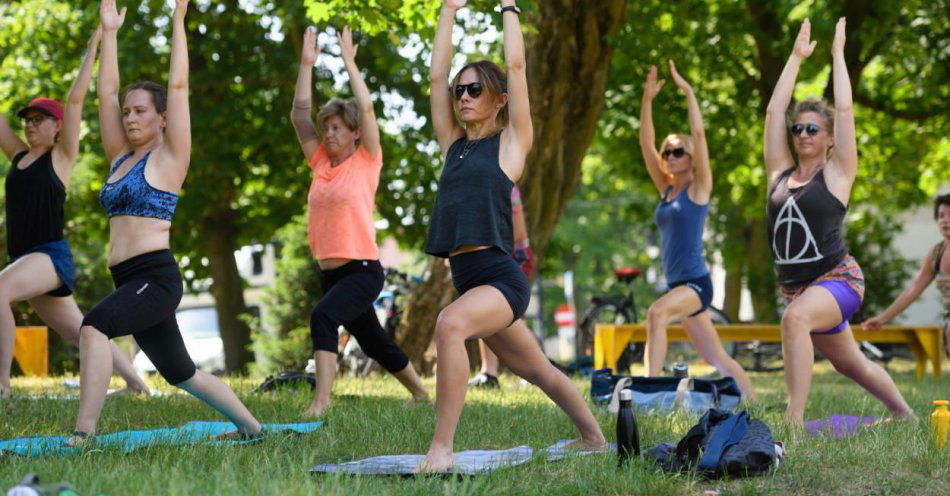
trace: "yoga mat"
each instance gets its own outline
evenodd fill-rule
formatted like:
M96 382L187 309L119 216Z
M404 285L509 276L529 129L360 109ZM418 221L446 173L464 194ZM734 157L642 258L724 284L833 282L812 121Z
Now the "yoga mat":
M236 429L235 425L229 422L190 422L176 428L135 431L123 431L110 434L96 435L88 446L92 448L119 447L127 453L143 447L161 445L207 444L216 445L233 445L253 443L260 440L230 441L215 441L214 437ZM27 457L39 457L49 455L68 455L80 453L84 448L76 448L65 445L69 437L56 437L52 438L26 438L0 442L0 455L17 455ZM313 432L321 426L322 422L292 424L264 424L263 428L266 433L273 434L288 432L298 434Z
M525 446L519 446L505 450L472 450L455 453L453 470L444 474L477 475L484 475L500 468L519 465L524 463L532 457L533 451L531 447ZM413 469L424 459L424 455L403 454L405 455L392 455L378 456L351 462L335 464L319 464L309 470L313 473L336 473L378 475L399 475L404 476L417 475L412 473Z
M806 421L805 426L807 431L815 436L826 435L836 439L846 437L857 434L863 426L875 424L880 421L880 419L869 417L861 417L835 414L825 418Z
M616 444L610 442L607 451L580 450L566 449L563 448L574 440L561 440L546 448L546 460L550 462L560 460L571 457L581 457L600 454L616 453Z

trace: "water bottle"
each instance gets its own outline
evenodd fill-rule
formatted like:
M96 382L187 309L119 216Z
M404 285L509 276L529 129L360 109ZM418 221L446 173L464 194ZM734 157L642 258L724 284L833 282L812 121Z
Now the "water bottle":
M640 456L640 443L638 430L632 407L632 392L625 389L620 392L620 404L616 428L616 440L619 463L621 466L631 455Z
M673 365L672 372L674 378L678 378L680 379L688 377L688 367L686 363L681 362L677 362Z
M948 431L950 431L950 411L948 411L948 405L950 401L944 400L938 400L933 402L935 409L931 416L931 425L933 436L933 441L938 450L945 447L948 436Z

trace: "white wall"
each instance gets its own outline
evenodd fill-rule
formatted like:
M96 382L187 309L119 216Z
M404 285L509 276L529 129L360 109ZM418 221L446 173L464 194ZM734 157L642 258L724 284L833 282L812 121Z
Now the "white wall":
M908 258L915 260L914 275L927 253L940 239L933 216L933 207L931 202L927 205L905 213L897 220L904 230L895 240L895 248ZM917 300L892 322L896 324L921 325L936 325L940 323L943 308L941 296L935 284L931 284ZM950 188L943 187L941 193L946 194Z

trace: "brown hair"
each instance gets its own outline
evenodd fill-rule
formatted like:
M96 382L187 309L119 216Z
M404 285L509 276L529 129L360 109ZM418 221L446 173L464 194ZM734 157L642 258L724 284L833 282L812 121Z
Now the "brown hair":
M490 96L497 98L504 94L508 94L507 85L507 76L503 70L493 62L483 60L466 64L455 76L452 80L449 89L454 108L457 110L457 106L458 100L455 99L454 92L454 88L458 83L460 77L466 70L471 69L475 70L479 81ZM496 126L500 128L507 126L509 118L507 102L499 111L495 122Z
M790 127L801 113L811 112L821 115L825 120L825 128L830 135L834 135L834 109L821 100L811 97L796 103L788 115L787 120L787 126Z
M134 90L144 90L151 94L153 103L157 113L161 114L165 112L167 108L167 91L165 87L154 82L145 80L130 84L123 89L123 102L129 93Z
M359 127L359 110L354 100L343 100L334 98L321 107L318 112L316 121L318 130L318 134L322 137L325 127L325 121L335 115L340 117L351 131L356 131Z
M942 205L946 205L950 206L950 193L942 195L936 197L934 204L934 219L937 220L939 212L939 207Z

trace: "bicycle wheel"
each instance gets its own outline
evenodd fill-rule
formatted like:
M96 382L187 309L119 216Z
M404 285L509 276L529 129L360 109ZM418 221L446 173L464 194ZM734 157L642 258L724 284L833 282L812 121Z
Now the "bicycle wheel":
M626 310L613 303L602 303L595 306L588 311L579 329L578 352L578 356L593 356L595 324L603 324L622 324L630 322L630 318Z

